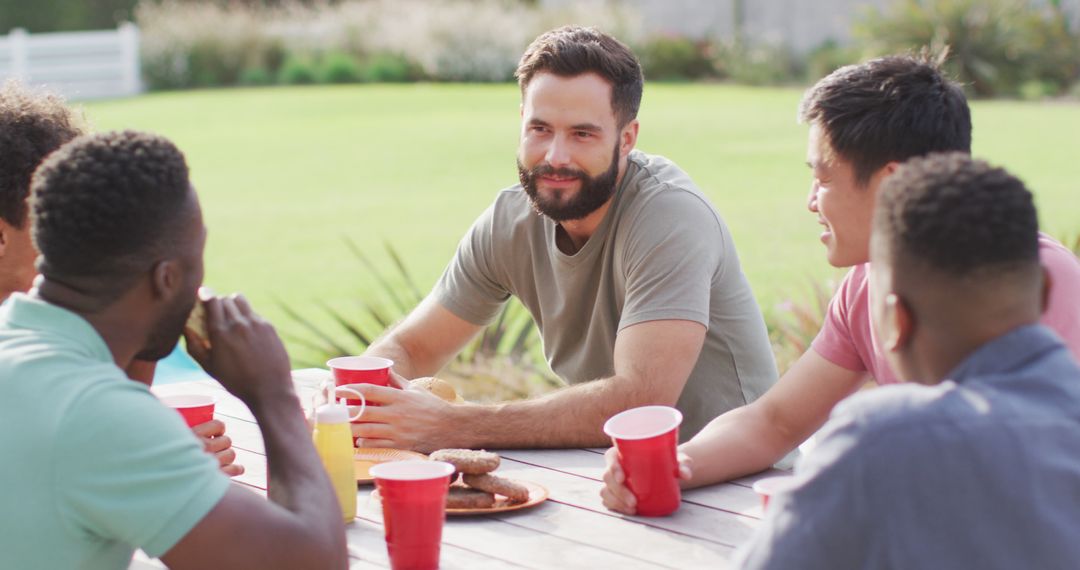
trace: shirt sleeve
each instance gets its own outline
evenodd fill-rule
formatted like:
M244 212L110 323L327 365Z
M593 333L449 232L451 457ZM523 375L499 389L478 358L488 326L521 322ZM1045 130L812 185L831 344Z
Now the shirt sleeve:
M476 221L461 241L452 260L434 287L432 294L441 305L462 319L481 326L488 324L493 320L510 296L509 291L501 284L497 277L493 247L493 222L495 214L494 203Z
M730 239L724 232L720 221L706 203L692 193L672 189L653 198L637 218L629 221L630 230L625 238L622 265L625 278L625 299L618 330L641 322L670 319L689 320L708 327L710 323L710 296L713 282L726 268L723 264L730 261L738 271L738 259L723 260L723 252L735 250L724 246L724 240Z
M228 488L228 480L219 470L216 462L176 412L165 407L144 387L127 382L108 382L92 387L69 408L61 426L62 436L57 444L57 488L63 513L79 532L141 548L154 558L163 555L194 527L223 497Z
M822 434L821 443L797 466L795 488L772 497L764 519L751 541L745 544L736 554L734 567L745 569L825 569L865 567L872 544L873 522L866 516L869 508L865 503L865 464L855 451L860 439L855 422L831 419Z
M1074 356L1080 361L1080 261L1073 252L1046 236L1040 236L1040 259L1049 277L1050 289L1046 307L1040 322L1050 328L1062 338Z
M812 342L811 348L825 359L843 368L854 371L866 371L867 367L858 353L851 324L853 310L860 294L861 276L865 276L865 264L851 269L845 276L829 304L821 330Z

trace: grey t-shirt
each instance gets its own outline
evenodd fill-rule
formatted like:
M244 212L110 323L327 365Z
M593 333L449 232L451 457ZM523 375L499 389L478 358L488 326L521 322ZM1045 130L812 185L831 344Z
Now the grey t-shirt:
M1080 382L1080 368L1060 339L1048 328L1035 325L1018 328L980 347L938 386L895 384L858 394L839 404L821 433L817 447L798 465L792 490L771 497L767 515L753 540L742 549L735 567L754 569L1074 569L1080 567Z
M702 351L676 406L685 415L680 437L687 440L717 415L756 399L776 381L777 373L762 315L740 266L731 235L716 210L682 170L664 158L633 151L610 208L594 234L580 250L569 256L556 247L556 222L537 214L520 185L505 189L473 225L433 291L438 301L456 315L479 326L491 322L511 295L518 297L537 323L543 342L544 352L553 371L570 384L613 376L613 352L618 331L640 322L674 319L698 322L708 328Z

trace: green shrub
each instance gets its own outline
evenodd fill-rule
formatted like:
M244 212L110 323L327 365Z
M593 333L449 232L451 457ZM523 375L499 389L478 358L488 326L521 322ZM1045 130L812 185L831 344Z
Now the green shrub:
M696 41L683 37L670 37L665 36L651 38L637 50L646 80L668 81L673 80L691 80L717 76L712 60L715 55L715 50L711 42L705 41Z
M828 40L805 55L806 79L812 83L828 75L837 69L844 66L857 63L861 60L860 54L857 48L849 46L842 46L833 40Z
M289 85L311 84L316 82L317 76L315 63L311 57L289 56L285 60L280 69L277 76L278 83Z
M1069 19L1059 6L1022 0L897 0L887 11L867 13L855 26L856 35L871 53L882 54L914 51L924 46L941 53L947 45L951 51L945 68L977 96L1017 95L1027 82L1034 81L1050 86L1052 91L1061 92L1080 76L1080 34L1070 26Z
M266 67L260 66L246 67L241 70L238 81L242 85L253 86L268 85L274 83L274 76Z
M780 85L801 81L805 73L802 62L785 46L772 44L746 44L732 43L718 47L714 65L721 75L739 83L751 85Z
M810 299L792 299L783 302L765 315L767 327L780 374L784 374L797 359L810 348L812 342L823 326L829 303L838 288L838 283L833 280L822 282L810 282Z
M359 82L362 78L361 67L353 56L339 52L332 52L324 56L318 68L317 79L319 83L352 83Z
M403 55L383 52L370 56L365 62L362 68L362 80L373 82L404 82L420 80L424 77L422 68L417 64L411 61Z

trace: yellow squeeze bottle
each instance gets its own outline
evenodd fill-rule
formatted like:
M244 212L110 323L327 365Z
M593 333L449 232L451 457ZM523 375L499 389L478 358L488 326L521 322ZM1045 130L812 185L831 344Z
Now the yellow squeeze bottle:
M353 463L354 457L348 411L345 405L330 403L319 406L316 410L313 442L335 490L346 523L352 521L355 517L357 506L357 487Z

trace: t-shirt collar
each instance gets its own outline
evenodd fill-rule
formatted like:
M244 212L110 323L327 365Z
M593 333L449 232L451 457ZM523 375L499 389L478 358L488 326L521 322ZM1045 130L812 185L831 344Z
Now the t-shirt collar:
M13 329L23 329L44 332L48 334L66 339L73 350L78 350L87 357L104 362L113 362L113 356L103 338L84 318L71 311L50 303L42 299L22 293L13 293L0 307L0 328Z
M946 378L960 383L969 378L984 376L996 376L1019 368L1036 356L1046 351L1063 346L1060 340L1051 330L1040 324L1034 324L1018 327L986 343L977 349L957 366Z

